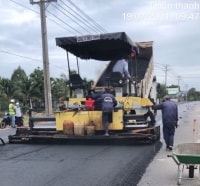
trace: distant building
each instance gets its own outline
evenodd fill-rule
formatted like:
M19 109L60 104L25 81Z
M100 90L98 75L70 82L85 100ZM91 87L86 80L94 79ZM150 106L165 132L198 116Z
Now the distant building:
M167 88L168 94L170 96L171 100L178 102L182 102L187 101L187 92L183 91L180 91L178 87L176 88Z
M171 100L178 102L178 96L177 96L179 92L179 87L175 87L177 88L167 88L168 94L170 96Z

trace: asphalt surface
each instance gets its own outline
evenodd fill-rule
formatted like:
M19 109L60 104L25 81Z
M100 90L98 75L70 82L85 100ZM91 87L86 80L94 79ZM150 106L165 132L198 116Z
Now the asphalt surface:
M156 145L122 146L94 145L52 145L9 144L0 147L0 162L1 166L0 183L1 186L53 186L112 186L121 185L125 186L136 185L141 177L146 167L155 154Z
M0 175L0 186L58 186L121 186L119 185L128 186L137 185L143 174L146 168L153 158L158 150L160 149L161 143L157 142L153 144L136 144L128 145L110 144L102 143L100 144L79 144L74 143L62 145L54 144L8 144L0 146L0 160L1 170L3 170ZM15 133L15 129L6 128L8 129L0 130L0 134L4 139L7 144L7 135Z
M12 144L0 145L0 162L1 166L0 183L1 186L57 186L128 186L175 186L177 182L177 166L172 158L167 157L167 155L173 153L165 150L165 145L161 146L163 140L161 135L161 141L154 144L134 145L129 146L123 145L108 145L104 144L82 145L52 145L46 144L42 145L36 144ZM175 145L187 142L198 142L198 127L197 127L194 136L193 127L194 119L198 122L200 118L200 102L179 105L179 116L183 118L179 120L179 126L176 130L175 139ZM2 137L7 144L9 135L15 134L15 129L8 128L6 129L0 130L0 137ZM200 185L198 180L183 180L181 185ZM157 124L161 124L160 117L158 117ZM186 170L184 175L188 176L188 170Z

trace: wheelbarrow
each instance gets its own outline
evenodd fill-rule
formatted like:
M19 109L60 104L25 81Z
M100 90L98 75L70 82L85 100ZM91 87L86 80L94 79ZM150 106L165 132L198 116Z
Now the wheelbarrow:
M172 157L172 158L178 166L177 179L177 184L180 185L183 178L184 179L195 179L194 176L194 170L197 169L199 170L199 174L200 172L200 143L182 143L184 144L180 144L175 147L172 153L172 155L168 155L168 157ZM185 168L189 170L188 178L187 176L183 177L183 172ZM195 178L198 179L200 178Z

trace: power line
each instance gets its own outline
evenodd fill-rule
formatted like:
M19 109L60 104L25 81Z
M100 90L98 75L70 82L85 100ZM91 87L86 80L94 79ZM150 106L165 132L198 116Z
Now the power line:
M13 0L8 0L22 7L32 11L36 13L36 14L40 14L40 13L24 5Z
M66 16L71 20L78 25L84 30L89 33L91 32L85 28L77 21L73 18L71 16L70 15L72 15L73 16L72 14L69 13L67 10L60 6L59 7L55 5L52 4L52 6L58 10L63 14ZM70 14L68 15L64 12L68 12L67 13ZM61 10L62 9L64 10Z
M82 16L79 14L79 12L73 10L71 7L64 3L64 4L67 8L69 10L67 10L62 6L58 3L58 7L59 6L67 12L72 16L78 20L78 22L79 22L84 25L88 28L92 30L97 33L98 33L98 30L94 28L96 27L90 25L88 21L89 20L87 20ZM61 2L63 3L62 0Z
M89 33L92 33L86 28L89 28L97 33L100 31L101 33L102 31L101 27L96 25L98 24L91 18L82 11L82 10L72 3L71 5L75 7L78 11L73 10L72 7L71 7L65 3L61 0L59 1L62 3L63 3L64 6L61 5L58 3L56 5L52 5L52 6L64 15L75 23L79 26L84 30ZM49 13L55 17L57 19L65 24L72 29L72 26L68 24L56 15L53 13L49 11L47 12ZM78 12L80 12L86 17L84 17ZM73 30L77 32L77 29L73 28ZM67 7L68 10L67 11L65 7L63 6ZM79 34L83 34L81 33L78 31ZM85 27L81 26L84 25Z
M25 56L24 56L14 53L3 50L0 50L1 53L5 53L9 55L16 56L22 58L31 60L41 62L42 64L42 60L32 58ZM48 63L54 66L59 69L62 69L63 71L63 67L61 67L52 63Z
M0 50L0 52L9 54L10 55L11 55L23 58L36 61L43 62L41 60L35 59L28 57L20 55L13 53L3 50Z
M70 0L67 1L73 6L80 12L89 20L102 32L107 32L105 29L96 22L84 12L78 7Z
M80 34L83 34L81 32L74 28L70 25L57 16L48 10L45 10L54 17L58 19L58 20L66 25L76 32Z
M9 0L12 2L16 4L17 4L17 5L32 11L33 12L37 14L41 14L39 12L32 9L24 5L13 0ZM74 33L64 27L62 27L64 26L60 24L54 20L49 17L46 18L48 19L56 24L60 27L67 31L71 32L73 35Z
M70 5L65 4L68 3L61 0L59 1L63 4L61 5L59 3L59 7L65 5L64 11L67 6L69 10L70 9L71 14L75 20L77 20L83 24L86 28L90 28L90 30L92 30L96 32L105 32L105 29L102 27L91 18L84 12L78 7L73 3L70 0ZM50 16L46 17L47 18L51 21L53 22L63 29L64 29L71 32L71 33L75 32L79 34L83 34L77 29L73 28L70 24L70 23L65 22L63 18L59 18L59 15L56 15L48 10L47 11ZM11 2L16 4L16 5L20 6L37 14L41 14L39 12L32 9L22 4L17 2L14 0L10 0ZM24 58L37 61L41 61L36 59L32 59L32 58L20 55L5 51L0 51L2 52ZM40 0L35 0L38 2L40 2ZM82 22L80 21L82 18ZM74 15L75 13L77 16ZM62 24L59 23L61 22ZM45 0L41 0L43 1ZM73 11L73 14L72 13ZM66 26L68 27L65 27ZM69 29L66 29L67 28ZM70 31L71 30L73 31Z
M74 13L75 14L69 13L72 15L78 20L91 29L97 33L100 31L100 32L102 31L98 29L100 28L96 28L94 25L90 24L92 23L90 22L77 11L76 11L69 6L61 0L59 1L64 4L70 11ZM58 4L59 6L59 3ZM79 16L76 16L77 15Z
M54 20L49 17L47 17L47 18L56 24L61 27L65 30L71 32L69 33L75 34L73 32L67 29L62 25L58 23Z
M65 24L63 25L65 25L74 31L79 34L83 34L81 32L74 28L69 24L67 23L57 16L49 11L47 11L47 12L59 21L63 23ZM32 9L24 5L13 0L9 0L12 2L16 4L17 4L17 5L32 11L33 12L37 14L41 14L39 12ZM73 34L74 34L73 32L66 28L65 27L54 20L48 17L47 17L48 19L58 25L58 26L63 28L63 29L68 31L72 33ZM62 3L64 3L66 5L63 1ZM76 12L77 14L79 13L77 12Z

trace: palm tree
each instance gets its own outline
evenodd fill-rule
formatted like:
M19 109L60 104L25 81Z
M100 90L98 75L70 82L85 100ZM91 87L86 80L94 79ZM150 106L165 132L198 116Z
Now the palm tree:
M60 78L52 78L51 81L52 83L51 84L52 96L53 100L66 100L67 95L68 97L69 91L69 90L66 84L67 80L66 75L62 74L61 73Z

